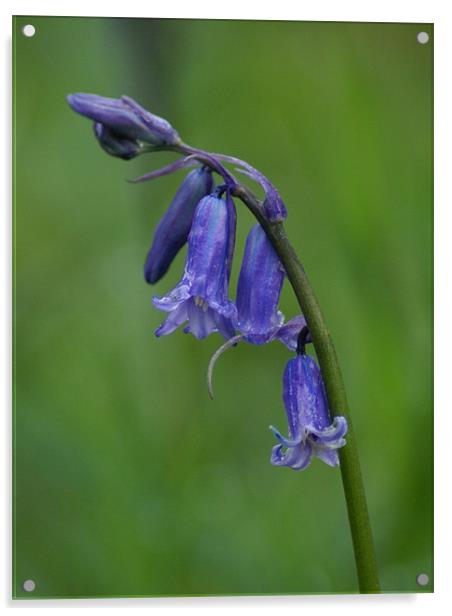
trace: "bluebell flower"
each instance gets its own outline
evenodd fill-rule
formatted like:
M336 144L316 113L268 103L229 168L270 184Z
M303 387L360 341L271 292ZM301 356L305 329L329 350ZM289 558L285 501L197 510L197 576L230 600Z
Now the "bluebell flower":
M284 323L284 315L278 308L279 299L285 275L285 271L264 230L260 224L256 224L250 231L247 238L244 255L239 276L236 301L237 315L236 328L241 333L230 337L212 356L209 363L207 374L207 381L209 396L213 399L213 390L212 381L214 368L220 356L226 351L242 341L257 345L265 344L274 340L278 340L293 351L297 351L299 335L302 330L307 332L304 338L305 343L313 342L304 318L301 314Z
M238 328L246 342L257 344L264 344L274 337L276 332L283 323L284 316L277 307L285 275L285 272L279 259L260 224L256 224L252 228L247 237L244 255L238 281L237 294Z
M166 212L160 221L156 229L151 247L148 253L144 268L144 273L146 281L151 284L156 283L166 273L174 258L186 242L191 228L196 206L202 198L211 193L213 185L212 171L206 166L192 171L186 176Z
M228 287L233 248L231 236L235 236L235 208L230 197L223 198L219 196L222 189L217 189L214 194L203 198L197 206L188 240L188 250L183 277L176 287L168 294L161 298L153 297L153 303L157 308L169 313L165 321L155 332L157 336L170 334L188 319L188 326L183 330L201 340L213 332L219 331L226 339L231 337L235 334L236 307L228 298Z
M288 438L282 436L280 432L271 425L270 428L280 443L273 448L271 458L271 463L276 466L286 466L296 470L303 470L309 465L313 456L317 457L332 467L339 465L338 449L346 444L344 437L347 431L347 420L342 416L336 416L331 422L324 385L320 370L313 358L303 352L288 362L283 376L283 399L288 421Z
M69 95L67 99L73 110L95 122L95 133L101 145L109 154L123 158L130 158L142 152L168 146L181 144L181 140L176 130L164 119L149 112L128 96L123 96L118 99L107 98L93 94L78 93ZM128 144L124 145L125 140Z
M290 350L296 350L298 334L306 324L304 317L300 315L284 324L284 315L278 308L279 299L285 277L285 271L261 224L256 224L250 231L247 238L244 255L238 281L236 305L238 313L237 328L246 342L259 345L278 339L286 345Z

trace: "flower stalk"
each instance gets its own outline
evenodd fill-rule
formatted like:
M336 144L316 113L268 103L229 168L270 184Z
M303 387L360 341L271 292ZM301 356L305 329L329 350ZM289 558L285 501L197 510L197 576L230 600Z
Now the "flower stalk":
M197 206L189 236L187 223L169 243L165 240L166 253L158 246L152 255L152 269L148 277L150 283L160 277L188 235L188 256L183 278L173 291L163 298L154 298L154 305L170 314L156 334L163 335L170 333L188 319L190 325L185 329L201 339L214 331L220 331L227 341L214 355L209 366L209 392L212 396L211 382L213 365L223 351L243 340L258 344L277 338L292 350L297 350L297 360L291 360L288 376L303 391L303 380L308 373L323 381L329 410L335 426L341 422L348 427L346 443L339 438L333 444L338 453L355 557L360 593L376 593L380 590L376 560L357 446L349 413L345 389L335 349L319 304L305 271L288 238L284 226L287 210L278 192L266 177L246 162L234 157L206 152L183 143L175 129L165 120L149 112L130 98L110 99L90 94L77 94L68 96L68 102L75 111L93 120L96 138L107 153L127 160L145 152L168 150L183 154L185 158L137 179L143 181L171 173L197 161L222 177L224 184L213 195L204 197ZM262 227L289 279L303 314L283 325L276 310L280 287L277 270L267 277L272 282L268 314L256 315L255 305L263 304L246 291L240 304L251 325L250 331L235 336L236 309L227 294L235 233L235 209L231 196L239 198L250 210ZM287 440L275 431L288 447L301 447L300 429L311 432L309 447L332 466L337 465L337 457L325 452L332 444L324 393L313 410L309 396L300 408L287 392L287 404L291 417L298 416L292 427L292 433ZM171 231L178 227L172 221L174 211L179 209L181 201L191 200L192 192L186 185L162 221L155 241L159 243L171 221ZM261 202L249 188L241 184L223 164L234 164L238 171L259 184L266 195ZM260 247L263 251L259 262L271 264L271 255L258 236L253 236L250 245L250 253ZM303 467L299 451L295 451L289 460L280 456L276 460L299 470ZM248 284L260 276L250 259L242 273ZM314 367L314 361L304 354L304 344L313 341L320 369ZM322 426L312 423L322 410ZM308 372L294 370L304 366Z
M319 304L307 275L286 233L283 222L269 222L266 216L261 202L248 187L236 181L230 192L245 204L263 227L279 258L284 267L308 326L323 377L331 416L344 416L348 422L347 445L339 450L340 467L354 551L360 593L379 593L380 587L375 551L357 445L350 416L345 388L334 345ZM187 155L194 154L202 162L209 166L209 156L204 156L204 152L184 145L173 148Z

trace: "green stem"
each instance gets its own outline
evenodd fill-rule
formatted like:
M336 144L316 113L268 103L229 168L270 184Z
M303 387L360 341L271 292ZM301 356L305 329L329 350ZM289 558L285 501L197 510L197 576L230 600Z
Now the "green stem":
M235 194L253 211L266 232L285 269L309 328L325 384L330 410L333 416L340 415L346 417L348 424L347 445L339 450L340 458L340 466L354 550L360 593L376 593L380 590L375 553L357 445L349 412L344 384L335 349L318 302L305 271L296 254L287 236L282 223L269 223L260 213L259 203L255 196L243 186L238 186Z
M325 385L330 411L333 416L340 415L346 417L348 423L347 444L339 450L341 472L352 538L360 593L378 593L380 589L376 559L357 445L349 412L344 383L333 343L318 302L305 271L296 254L287 236L282 223L269 223L264 215L262 205L255 195L245 186L237 182L233 193L244 202L263 227L284 267L310 331ZM212 167L211 160L200 155L199 159ZM195 150L184 145L185 152L193 153Z

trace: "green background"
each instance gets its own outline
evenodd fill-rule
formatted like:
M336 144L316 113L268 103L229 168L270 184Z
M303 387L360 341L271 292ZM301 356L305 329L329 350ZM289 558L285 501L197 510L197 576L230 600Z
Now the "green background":
M183 172L148 184L132 185L124 181L175 159L170 153L155 153L128 163L108 156L96 145L89 122L71 111L64 96L79 91L114 97L127 94L170 121L189 144L242 157L273 179L289 209L287 230L308 272L321 303L341 361L362 460L383 591L418 591L416 575L423 572L432 577L432 44L420 45L415 38L421 29L433 36L432 25L155 20L19 17L14 19L15 139L15 265L14 596L57 597L202 594L356 592L357 585L340 473L315 460L305 473L271 467L268 456L275 441L267 426L272 423L287 431L281 396L281 375L290 353L277 342L261 347L242 344L221 358L215 373L216 399L208 400L204 378L209 357L221 342L218 333L201 342L180 332L157 340L152 333L164 316L151 306L151 296L165 294L180 278L184 256L181 252L168 275L153 288L145 284L141 268L155 227L183 177ZM239 230L231 293L232 297L251 215L239 204ZM287 283L280 304L288 319L298 313L295 300ZM20 32L26 22L36 25L36 37L27 39ZM32 596L20 588L27 577L37 581Z

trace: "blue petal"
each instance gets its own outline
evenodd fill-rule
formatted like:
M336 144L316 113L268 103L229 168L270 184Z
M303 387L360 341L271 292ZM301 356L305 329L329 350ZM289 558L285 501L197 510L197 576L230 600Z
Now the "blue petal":
M171 292L162 298L153 298L154 305L161 310L170 311L177 309L183 302L187 302L187 312L189 324L185 331L191 332L198 338L203 338L215 331L220 331L224 337L231 337L236 333L233 324L237 321L235 305L227 298L228 287L230 242L231 223L229 219L230 213L230 206L225 200L216 196L203 197L197 206L188 240L188 251L183 278Z
M251 230L248 236L238 283L237 296L238 328L248 342L258 344L266 343L273 338L283 321L284 317L277 307L284 279L285 273L277 255L261 226L257 224Z
M331 422L323 380L320 370L315 360L308 355L299 355L294 361L296 368L293 372L293 377L292 388L297 401L300 424L306 429L310 431L315 430L322 430L330 426Z
M283 445L278 445L273 447L270 461L272 465L279 466L286 466L291 468L294 470L304 470L310 464L312 456L312 446L307 442L298 445L295 447L289 448L283 453Z
M189 299L191 296L189 284L183 279L172 291L165 296L159 298L155 296L152 299L154 306L160 310L169 312L177 308L182 303Z
M303 438L303 436L301 433L294 438L290 439L283 436L279 430L273 426L270 426L270 429L274 435L280 442L280 443L286 447L294 447L300 444Z
M184 277L189 283L192 295L201 297L206 303L214 302L221 305L227 302L228 255L230 250L229 237L229 209L225 200L214 196L203 197L197 207L188 241L189 245Z
M170 334L174 331L183 323L188 319L187 306L187 302L184 302L174 310L168 314L169 315L159 328L154 332L157 337Z
M193 334L198 339L203 339L217 330L214 311L210 308L204 309L195 304L195 301L192 299L187 302L187 307L189 324L185 331Z
M155 284L167 271L178 252L186 242L190 231L196 207L200 200L211 191L213 183L211 171L206 168L192 170L185 178L162 219L160 221L156 229L151 247L148 253L144 269L145 278L149 284Z
M335 448L342 447L345 443L344 437L348 429L348 425L344 416L335 416L330 426L321 430L316 430L310 427L310 433L316 436L318 444L329 448Z
M283 399L287 417L290 435L300 434L305 432L305 424L300 422L301 413L300 408L303 402L302 396L303 392L302 376L303 372L300 363L301 355L289 360L286 366L283 377Z
M226 339L234 337L236 332L234 325L235 317L229 317L229 318L218 312L214 311L215 320L217 327L217 329L222 336Z
M301 315L298 315L290 320L279 328L275 336L292 351L296 351L297 349L298 337L302 329L307 326L305 318ZM309 333L306 342L313 342Z
M316 448L314 446L313 451L313 455L317 457L331 467L335 467L339 465L339 458L338 454L336 450Z

